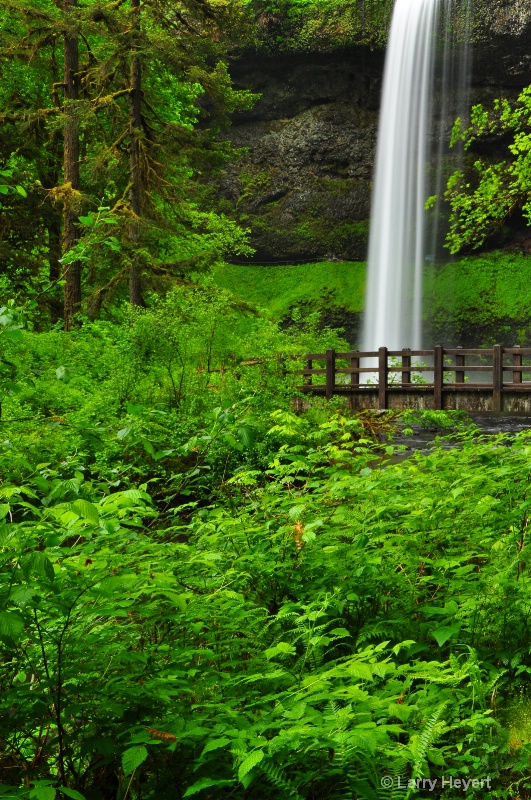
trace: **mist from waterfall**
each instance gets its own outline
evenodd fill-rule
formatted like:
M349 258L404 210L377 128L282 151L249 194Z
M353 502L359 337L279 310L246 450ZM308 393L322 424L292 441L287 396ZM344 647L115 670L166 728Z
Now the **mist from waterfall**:
M444 191L445 180L455 158L449 149L450 134L454 120L467 114L470 52L468 45L470 0L396 0L394 8L386 57L378 136L376 164L372 199L363 349L374 350L381 346L394 350L405 348L420 349L423 344L422 315L423 275L426 265L435 262L440 255L444 226L440 199L427 212L425 203L429 197Z

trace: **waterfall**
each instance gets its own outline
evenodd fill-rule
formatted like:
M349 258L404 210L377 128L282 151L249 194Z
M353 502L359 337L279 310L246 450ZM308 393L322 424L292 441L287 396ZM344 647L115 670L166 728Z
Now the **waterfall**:
M467 39L470 13L468 0L395 0L385 64L371 214L363 350L373 350L381 346L396 350L406 347L419 350L423 343L422 316L423 274L426 264L434 262L440 249L440 202L428 213L425 206L428 198L444 189L444 180L451 160L449 148L450 131L454 120L468 108L467 86L470 60Z

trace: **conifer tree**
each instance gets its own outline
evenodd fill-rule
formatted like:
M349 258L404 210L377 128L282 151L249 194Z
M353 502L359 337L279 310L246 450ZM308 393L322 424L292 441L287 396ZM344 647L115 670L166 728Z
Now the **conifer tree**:
M79 237L78 228L76 224L79 211L80 172L79 120L76 104L79 99L80 68L79 59L79 36L75 14L77 0L64 0L64 92L64 124L63 131L64 137L63 160L64 196L63 207L63 253L73 249ZM67 264L65 271L64 300L64 322L65 330L70 330L74 319L81 306L81 262L76 259Z
M129 302L143 304L142 284L164 286L191 269L202 269L226 251L246 252L245 233L217 211L203 177L224 164L230 151L217 137L232 110L249 105L251 95L233 91L223 57L239 13L239 4L188 0L176 3L159 0L102 3L98 0L17 0L8 6L8 16L0 26L0 57L19 59L20 65L34 72L45 89L39 94L30 91L19 108L0 108L0 122L8 132L11 150L0 147L0 159L7 160L18 136L26 136L29 125L34 147L18 154L30 184L40 194L41 216L48 215L44 236L51 284L64 279L64 328L71 329L84 297L91 302L95 314L107 296L125 286L129 275ZM42 285L42 269L36 268L29 280ZM58 238L62 240L61 272L58 276ZM62 233L58 231L57 209L62 209ZM106 209L101 225L96 208L103 205ZM6 105L13 104L13 93L5 94ZM204 119L200 129L196 126L200 116Z

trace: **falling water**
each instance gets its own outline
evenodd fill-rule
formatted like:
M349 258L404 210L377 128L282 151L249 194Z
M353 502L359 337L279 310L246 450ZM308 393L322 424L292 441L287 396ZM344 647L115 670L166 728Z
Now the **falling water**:
M363 348L370 351L382 346L395 350L407 347L418 350L422 344L422 287L425 265L434 261L440 246L440 203L428 214L426 204L428 197L441 191L449 164L449 143L451 127L459 112L468 105L466 87L469 69L469 50L466 45L470 0L396 0L394 8L386 57L372 204L368 264L368 279Z

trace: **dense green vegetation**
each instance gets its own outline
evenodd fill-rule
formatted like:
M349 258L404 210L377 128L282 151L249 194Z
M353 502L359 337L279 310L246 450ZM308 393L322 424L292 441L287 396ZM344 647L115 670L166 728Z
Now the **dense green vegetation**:
M393 4L390 0L320 0L246 0L246 4L254 18L254 44L261 49L278 51L323 50L332 50L354 44L369 44L380 47L385 43Z
M530 164L531 142L531 87L527 87L520 94L516 103L511 104L506 98L496 99L491 111L478 104L473 107L469 126L464 127L459 119L454 130L453 142L464 141L466 150L485 142L500 140L504 145L501 159L499 153L469 158L466 171L458 171L450 178L445 196L450 203L452 211L450 232L447 241L450 252L457 253L464 247L475 249L481 246L488 238L499 235L508 220L519 221L529 225L531 221L531 183Z
M202 174L216 175L232 153L219 134L234 109L248 107L254 99L248 91L234 91L227 69L227 52L238 33L244 36L246 12L240 3L188 1L176 5L160 0L103 5L96 1L56 3L46 0L20 0L7 4L0 25L0 60L3 78L0 94L0 192L3 227L1 258L3 287L10 297L37 295L43 322L63 319L66 330L76 325L83 316L95 317L113 299L128 296L134 305L145 305L148 291L166 289L177 278L205 270L223 256L249 254L246 232L220 212L213 194L202 181Z
M448 263L427 268L425 274L425 316L436 337L444 343L470 341L487 347L499 341L509 346L516 343L526 344L531 338L531 260L520 252L494 251L486 254L458 258ZM272 321L309 327L332 321L336 327L348 327L353 344L361 345L359 337L365 290L365 262L329 261L314 264L259 266L218 265L212 273L215 283L266 314Z
M12 0L0 21L0 212L0 798L31 800L226 800L376 800L431 796L449 800L462 795L509 800L531 796L531 650L529 568L531 445L529 434L483 439L475 428L439 412L407 415L352 414L342 401L305 404L298 394L300 354L349 345L326 324L339 297L344 311L356 316L362 309L364 264L344 262L268 267L230 265L227 257L251 254L246 231L225 216L214 191L215 177L235 155L221 136L234 110L248 108L254 98L231 85L226 56L236 44L280 49L381 42L389 1L297 0L138 2ZM482 319L492 334L493 319L527 320L530 281L524 257L500 252L433 269L434 319ZM431 450L397 462L399 428L417 423L447 427L453 439L436 442Z
M223 264L213 270L213 278L218 285L240 297L247 302L265 310L276 320L280 320L301 305L314 304L321 306L323 302L331 306L339 302L349 311L360 312L363 306L365 279L365 264L361 262L339 261L335 262L325 261L312 264L288 265L279 265L264 267Z
M180 288L148 310L123 311L123 323L95 322L72 332L33 333L12 305L2 310L2 451L0 669L1 796L51 800L57 796L94 798L235 797L366 798L411 796L415 781L438 781L438 796L454 798L449 780L465 780L473 796L525 797L531 742L526 686L530 663L527 535L531 448L528 437L482 441L469 429L452 451L439 448L392 466L393 444L372 438L378 422L317 403L301 417L289 409L294 380L276 354L339 343L327 332L321 341L289 337L207 286ZM246 366L242 356L252 349L261 362ZM394 790L381 790L382 775L393 780Z

